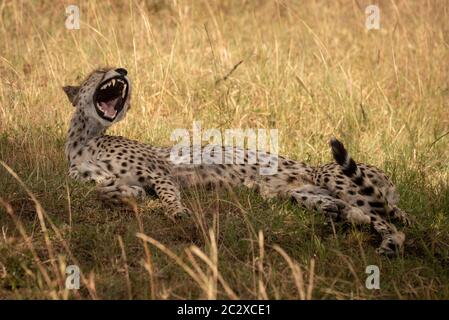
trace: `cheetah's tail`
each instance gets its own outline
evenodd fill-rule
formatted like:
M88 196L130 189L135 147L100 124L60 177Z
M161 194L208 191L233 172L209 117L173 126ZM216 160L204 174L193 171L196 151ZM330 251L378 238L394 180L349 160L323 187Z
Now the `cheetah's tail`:
M342 168L343 173L347 176L357 185L364 188L368 193L373 194L381 194L380 190L373 184L369 178L365 176L355 162L351 157L348 152L340 141L333 137L330 142L331 147L333 156L336 161Z
M375 198L382 198L385 202L385 204L389 204L387 200L379 189L376 185L372 183L370 179L364 175L356 163L351 157L341 142L335 138L332 138L330 142L331 147L333 156L335 160L342 168L343 173L351 179L354 183L360 187L360 192L367 196L372 196Z
M345 175L352 179L356 179L362 177L362 173L353 159L352 159L342 143L340 141L333 137L330 142L331 147L333 156L335 160L342 168Z

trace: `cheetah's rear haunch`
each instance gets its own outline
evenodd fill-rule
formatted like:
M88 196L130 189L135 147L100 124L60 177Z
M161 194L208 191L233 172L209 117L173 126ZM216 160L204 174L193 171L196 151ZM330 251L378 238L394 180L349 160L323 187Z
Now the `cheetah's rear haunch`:
M93 71L80 86L65 86L64 90L75 109L69 129L65 152L69 163L69 174L72 178L95 181L100 196L111 202L117 202L129 197L139 198L150 192L154 193L160 198L166 209L166 214L171 218L190 213L181 200L180 189L194 186L211 185L219 187L231 187L239 185L255 188L265 197L289 197L305 208L322 212L330 217L358 224L371 224L383 238L378 253L392 254L402 247L405 237L389 220L397 219L408 223L407 215L397 207L399 197L392 183L380 169L364 164L356 164L339 141L333 138L331 144L333 155L337 163L314 167L278 156L278 171L272 175L261 175L259 170L263 166L259 163L252 164L248 159L256 151L244 150L244 163L240 164L200 164L175 164L170 159L170 148L151 146L119 136L105 136L106 129L123 118L128 110L131 92L131 83L124 68L118 69L101 69ZM273 156L268 153L258 152L258 157L268 159Z

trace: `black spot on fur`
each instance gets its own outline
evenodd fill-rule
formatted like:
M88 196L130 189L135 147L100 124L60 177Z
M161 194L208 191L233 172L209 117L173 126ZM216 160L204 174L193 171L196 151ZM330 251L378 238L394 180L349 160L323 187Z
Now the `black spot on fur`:
M360 192L362 195L366 195L369 196L373 194L374 192L374 190L372 186L368 186L370 187L365 187L360 190Z
M292 183L296 181L296 178L293 176L289 176L287 179L287 183Z
M154 186L145 186L144 189L147 195L149 196L156 197L157 195L156 191L154 190Z
M356 177L358 178L354 179L355 184L359 186L362 186L363 185L363 181L364 181L362 177Z
M384 203L380 202L369 202L369 205L374 208L382 208L384 207Z

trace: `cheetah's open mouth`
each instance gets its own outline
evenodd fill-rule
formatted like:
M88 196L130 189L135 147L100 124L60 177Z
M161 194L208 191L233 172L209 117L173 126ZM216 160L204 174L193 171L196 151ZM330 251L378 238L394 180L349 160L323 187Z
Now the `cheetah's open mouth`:
M94 98L94 102L97 113L102 119L109 121L113 121L116 117L122 110L125 104L128 93L128 82L124 77L120 76L115 77L111 78L104 81L99 85L95 93Z

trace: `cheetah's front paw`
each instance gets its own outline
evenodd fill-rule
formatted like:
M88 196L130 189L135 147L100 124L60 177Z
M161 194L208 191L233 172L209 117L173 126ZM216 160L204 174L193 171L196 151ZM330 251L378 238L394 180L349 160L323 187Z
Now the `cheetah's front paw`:
M79 171L75 169L70 169L68 172L68 176L72 179L77 180L81 180L81 176Z
M191 210L185 207L180 207L173 210L170 210L168 214L167 215L170 219L174 221L178 220L182 220L192 216L192 214Z
M399 208L395 207L394 210L394 217L400 220L403 224L407 226L411 226L413 222L409 215L404 211Z
M349 207L345 212L347 221L352 223L355 224L369 224L371 220L371 218L367 215L360 209L355 207Z
M327 216L333 219L337 219L339 217L342 207L338 206L337 203L333 202L324 202L323 204L322 202L318 208L318 210L325 214Z
M398 253L399 253L403 246L404 240L405 242L405 237L404 233L400 232L397 232L393 234L388 236L384 239L383 240L379 248L376 249L376 253L383 255L390 256L394 255Z

